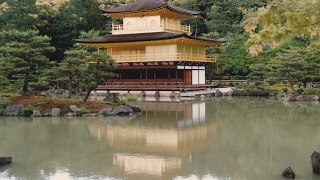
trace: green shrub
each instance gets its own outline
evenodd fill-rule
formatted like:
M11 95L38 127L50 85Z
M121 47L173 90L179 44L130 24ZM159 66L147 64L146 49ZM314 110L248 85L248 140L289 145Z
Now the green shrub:
M32 111L35 110L40 110L38 108L31 106L29 106L24 109L26 110Z
M83 115L81 114L87 114L91 113L91 111L83 107L81 109L80 107L79 114Z
M39 102L36 104L41 105L48 104L48 102L42 101L43 102Z
M138 100L138 96L136 95L127 94L123 94L122 96L121 94L121 100L126 100L128 102L137 102Z
M248 91L247 91L243 89L239 89L235 88L237 89L233 89L233 95L236 96L248 96L249 95Z
M7 105L11 103L9 100L7 101L1 101L0 104L1 109L2 108L6 108Z
M288 88L284 88L282 89L283 93L287 93L288 92Z
M308 88L304 89L304 92L309 95L315 95L320 96L320 89L318 88Z
M305 91L304 90L300 88L300 89L297 90L298 95L299 94L301 94Z
M242 86L242 89L235 89L233 90L233 94L236 96L267 96L269 95L269 91L267 90L265 90L265 88L261 86L257 86L255 85L253 86Z
M12 102L8 100L3 100L5 101L1 101L0 104L0 115L3 115L4 111L7 106L8 105Z
M217 87L222 87L223 85L224 84L220 81L217 82Z

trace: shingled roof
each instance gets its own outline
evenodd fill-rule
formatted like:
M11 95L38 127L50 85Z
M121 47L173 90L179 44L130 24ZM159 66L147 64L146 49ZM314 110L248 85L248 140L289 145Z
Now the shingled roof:
M196 15L200 14L200 12L188 10L172 5L171 5L167 3L162 0L140 0L136 2L128 5L122 6L115 8L105 9L101 10L102 12L107 14L120 13L126 13L143 12L155 10L160 9L166 7L172 11L177 12L183 14L192 15Z
M132 34L113 35L87 39L79 39L73 40L77 43L91 44L114 43L135 42L148 41L165 40L178 38L183 37L190 39L194 39L196 40L203 41L211 43L224 43L225 41L226 40L211 39L198 37L190 36L184 33L182 34L178 34L166 32L156 32L154 33L141 33L132 35Z

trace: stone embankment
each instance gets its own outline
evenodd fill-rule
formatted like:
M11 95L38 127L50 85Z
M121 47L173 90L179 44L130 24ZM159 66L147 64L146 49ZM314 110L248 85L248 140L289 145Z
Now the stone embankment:
M300 95L288 94L284 94L283 96L283 100L286 101L319 101L319 97L314 95Z
M0 105L1 103L0 112L0 116L17 116L38 117L51 117L49 116L55 117L66 116L70 117L75 116L88 116L95 117L114 116L118 115L125 116L135 117L137 112L142 112L142 109L138 106L132 107L128 105L122 105L116 106L113 108L105 108L101 109L98 113L89 113L89 111L84 111L80 108L75 105L73 105L69 106L70 110L70 112L63 114L61 112L60 108L52 108L52 109L51 113L41 113L40 110L32 110L26 107L21 103L17 102L11 102L9 98L5 97L0 97Z

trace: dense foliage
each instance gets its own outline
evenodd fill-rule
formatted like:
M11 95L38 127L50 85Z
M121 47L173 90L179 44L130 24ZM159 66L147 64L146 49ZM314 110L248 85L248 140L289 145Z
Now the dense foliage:
M312 0L299 1L295 0L165 0L180 7L201 12L201 16L194 19L183 20L185 24L190 24L193 29L193 35L227 40L224 46L206 49L209 54L219 54L219 62L207 68L207 78L211 80L218 79L247 79L257 85L283 83L290 85L297 84L307 87L307 83L320 80L319 64L320 60L318 56L320 43L318 37L320 2ZM79 47L74 45L73 39L95 37L109 34L111 29L111 23L116 20L102 16L99 9L115 7L137 1L133 0L62 0L58 1L32 0L17 1L13 0L0 1L0 64L0 84L3 90L11 91L22 89L23 94L27 94L27 87L37 90L53 87L68 89L70 93L76 89L83 89L92 90L94 86L109 78L115 76L111 73L113 64L112 59L105 54L103 58L108 62L102 63L96 55L96 49ZM93 63L88 63L88 57L96 57L92 61L98 61Z

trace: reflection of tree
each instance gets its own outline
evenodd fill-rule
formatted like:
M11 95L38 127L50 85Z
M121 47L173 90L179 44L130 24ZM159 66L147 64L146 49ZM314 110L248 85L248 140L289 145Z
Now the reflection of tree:
M292 107L284 106L281 101L265 98L233 98L232 100L220 99L208 104L206 108L211 110L210 114L216 114L212 120L217 122L217 132L210 138L217 145L207 156L203 157L201 155L192 157L198 159L201 166L207 166L216 172L227 173L231 173L225 167L229 169L239 169L234 176L239 177L248 176L244 173L249 171L253 178L261 179L261 171L269 170L268 172L276 173L287 163L293 164L305 168L309 167L309 164L306 165L300 162L302 156L293 159L288 158L299 155L305 155L309 153L307 147L314 147L314 143L319 143L320 139L315 136L314 132L319 130L319 125L317 118L320 114L316 107L311 106L303 107L296 105ZM216 165L216 162L223 162L223 166ZM300 147L304 144L306 148L297 148L298 143ZM290 123L287 122L290 117ZM313 124L317 121L317 125Z

